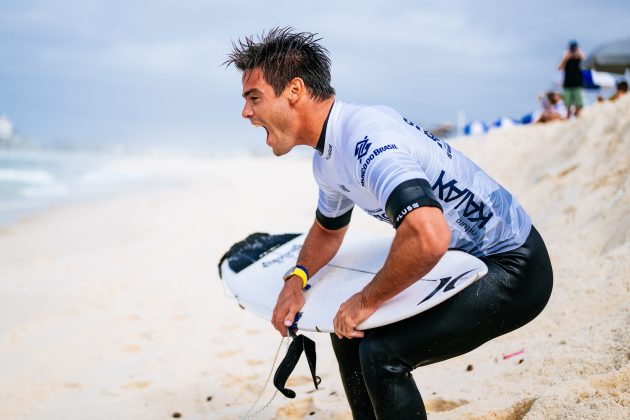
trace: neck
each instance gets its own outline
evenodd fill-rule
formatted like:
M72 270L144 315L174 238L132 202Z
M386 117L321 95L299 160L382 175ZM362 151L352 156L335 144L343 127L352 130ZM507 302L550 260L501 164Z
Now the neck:
M301 133L301 143L316 148L325 121L332 105L336 97L332 96L331 97L323 101L316 102L316 101L311 102L304 110L304 115Z

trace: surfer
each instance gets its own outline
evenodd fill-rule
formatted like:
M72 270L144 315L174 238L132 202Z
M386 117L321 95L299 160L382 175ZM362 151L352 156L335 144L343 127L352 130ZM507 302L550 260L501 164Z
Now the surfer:
M351 105L337 100L332 86L328 53L314 33L296 33L292 28L276 28L256 39L249 37L235 43L226 63L242 71L242 95L245 100L242 116L266 131L266 142L277 156L284 155L296 146L305 145L314 148L313 173L319 187L319 199L314 220L294 267L287 274L272 317L273 326L284 336L304 302L303 292L310 277L333 258L342 243L355 204L377 219L391 224L396 231L387 260L368 285L341 305L334 320L334 333L331 338L348 401L355 418L427 418L423 401L411 374L412 369L469 352L491 339L523 326L537 316L547 304L552 288L552 268L544 243L528 215L513 196L462 154L418 125L388 107ZM479 257L488 265L488 274L450 299L425 312L383 327L362 331L354 329L381 305L430 271L448 249L458 249Z

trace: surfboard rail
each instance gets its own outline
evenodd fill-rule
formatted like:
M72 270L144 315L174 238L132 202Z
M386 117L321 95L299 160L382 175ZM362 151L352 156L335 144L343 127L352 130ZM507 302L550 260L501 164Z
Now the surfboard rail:
M257 233L234 245L222 258L219 264L219 271L226 295L235 300L247 310L269 321L283 285L282 274L295 263L305 238L304 234L269 235ZM311 288L305 292L305 301L298 324L299 330L322 332L330 332L334 330L332 322L341 303L363 288L383 265L390 247L392 238L380 235L353 234L349 233L337 255L310 280ZM383 326L418 314L443 302L477 281L487 273L487 266L480 259L461 251L449 250L430 272L381 306L376 312L356 328L362 330Z

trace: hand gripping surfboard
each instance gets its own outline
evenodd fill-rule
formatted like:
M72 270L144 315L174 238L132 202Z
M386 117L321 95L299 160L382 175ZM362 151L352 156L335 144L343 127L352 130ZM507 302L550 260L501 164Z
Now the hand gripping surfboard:
M244 240L232 246L219 262L219 270L225 293L238 302L240 306L269 321L283 285L282 275L295 264L305 238L305 234L292 234L272 235L256 232ZM305 302L296 326L302 331L333 332L333 320L341 304L364 287L382 266L388 253L392 238L384 236L348 233L337 255L310 280L311 288L305 291ZM381 326L405 319L438 305L472 284L487 273L487 267L481 260L465 252L450 250L428 274L388 301L367 319L357 326L360 331Z

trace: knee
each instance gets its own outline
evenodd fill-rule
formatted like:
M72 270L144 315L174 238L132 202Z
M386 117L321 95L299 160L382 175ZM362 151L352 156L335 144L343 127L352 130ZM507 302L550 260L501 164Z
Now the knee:
M359 347L359 352L361 367L364 375L370 371L377 372L388 372L396 374L410 372L411 368L407 365L387 343L385 339L379 339L379 337L366 335L363 339Z

